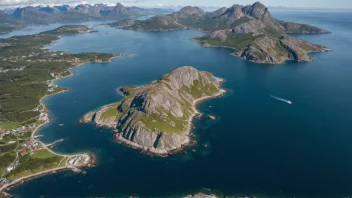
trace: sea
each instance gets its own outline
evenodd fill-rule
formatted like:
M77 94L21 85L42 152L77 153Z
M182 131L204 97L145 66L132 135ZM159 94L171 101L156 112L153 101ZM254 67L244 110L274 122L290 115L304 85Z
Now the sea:
M98 32L76 35L65 36L46 48L53 51L66 51L71 53L90 52L99 52L129 54L137 54L137 56L113 59L111 63L101 64L88 63L73 69L74 75L54 82L69 91L46 98L45 103L50 113L51 122L40 129L36 135L44 135L41 140L47 143L63 138L63 142L57 144L53 149L58 152L68 154L91 152L97 156L97 166L85 169L88 174L81 174L65 171L40 177L12 188L9 193L19 197L125 197L129 196L152 197L177 197L198 192L214 193L220 195L242 195L261 197L350 197L352 192L352 35L352 12L348 11L296 9L273 9L271 14L277 19L315 25L333 33L324 35L292 35L310 42L327 46L332 52L310 54L314 61L307 63L288 62L281 65L267 65L251 63L229 55L234 50L221 48L204 48L189 39L205 34L197 31L144 32L119 29L101 25L97 22L85 23L94 27ZM198 105L198 110L204 114L203 118L195 118L193 122L197 144L169 157L152 157L118 143L113 138L113 130L98 128L91 124L82 124L78 122L85 113L107 104L121 100L122 96L117 93L116 88L126 85L144 85L181 66L192 66L200 70L208 71L226 80L222 87L228 92L225 96L205 101ZM36 33L45 26L37 26L28 31L19 30L1 37L16 35ZM216 120L209 119L208 115L216 116Z

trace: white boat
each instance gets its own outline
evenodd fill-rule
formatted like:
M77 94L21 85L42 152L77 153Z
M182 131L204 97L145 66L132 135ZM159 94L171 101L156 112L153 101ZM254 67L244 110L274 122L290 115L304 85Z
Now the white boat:
M271 95L269 96L275 99L289 104L292 105L292 102L289 100L288 100L281 98Z

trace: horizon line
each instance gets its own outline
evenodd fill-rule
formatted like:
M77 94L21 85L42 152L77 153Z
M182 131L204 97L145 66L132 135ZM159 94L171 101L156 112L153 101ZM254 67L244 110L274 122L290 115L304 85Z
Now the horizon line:
M27 7L34 6L32 7L41 6L50 6L50 7L54 6L67 5L71 6L84 5L95 5L99 4L110 5L112 6L117 4L121 2L116 2L118 3L72 3L64 4L66 3L54 4L36 4L16 5L0 5L0 10L8 8L18 8ZM324 7L290 7L286 6L268 5L264 5L268 8L281 9L316 9L323 10L321 9L330 10L334 10L338 9L343 10L351 10L352 12L352 7ZM189 5L165 5L159 6L161 5L141 6L135 5L127 3L120 3L123 5L127 7L132 7L132 6L136 7L145 8L166 8L164 9L175 7L180 7L191 6ZM204 5L203 5L191 5L193 6L202 7L217 8L228 7L226 6ZM232 5L227 6L231 8Z

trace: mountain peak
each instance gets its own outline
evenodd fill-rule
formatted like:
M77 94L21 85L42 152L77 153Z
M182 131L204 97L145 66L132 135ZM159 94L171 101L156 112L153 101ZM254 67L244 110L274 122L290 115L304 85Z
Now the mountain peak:
M122 5L119 1L116 5L116 7L123 8L124 7L123 4Z
M193 6L188 6L184 7L176 13L180 16L189 16L194 15L203 16L205 13L202 9L196 6L192 7Z
M267 7L260 2L258 1L256 2L252 5L253 8L260 9L264 9Z

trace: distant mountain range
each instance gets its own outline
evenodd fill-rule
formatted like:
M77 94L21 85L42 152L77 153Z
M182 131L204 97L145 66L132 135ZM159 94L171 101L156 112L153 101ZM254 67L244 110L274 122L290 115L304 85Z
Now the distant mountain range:
M171 9L151 8L126 7L121 4L122 3L118 3L114 6L102 4L88 5L90 4L83 4L72 7L68 5L54 6L35 6L37 7L30 6L12 9L5 9L4 11L0 11L0 33L10 31L17 27L21 27L25 25L34 24L46 24L58 22L84 21L89 20L99 20L108 19L113 20L125 18L133 18L143 16L166 14L173 12Z
M13 30L21 26L21 22L17 20L15 18L8 14L0 10L0 34L3 33L5 33Z
M305 41L286 35L289 34L325 34L330 32L310 25L279 21L273 18L268 8L259 2L257 2L252 5L243 6L237 4L227 8L224 7L212 12L206 12L198 7L187 6L176 12L166 15L152 17L146 20L123 20L110 24L112 26L121 26L128 29L151 31L162 31L188 29L200 30L209 32L209 34L201 37L193 39L207 47L224 47L233 48L238 50L234 55L253 62L262 63L279 64L288 60L305 61L312 61L307 53L325 51L329 50L323 46L311 44Z

